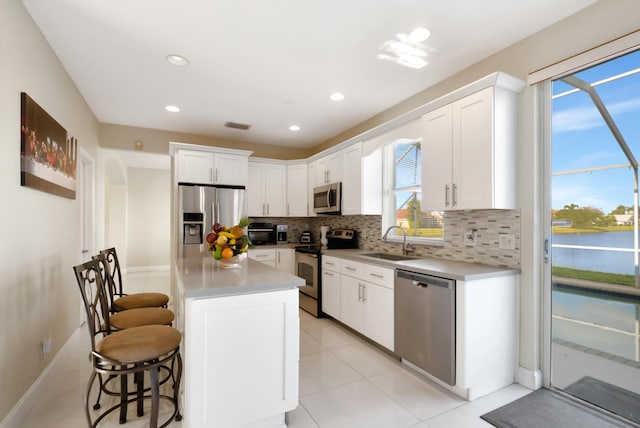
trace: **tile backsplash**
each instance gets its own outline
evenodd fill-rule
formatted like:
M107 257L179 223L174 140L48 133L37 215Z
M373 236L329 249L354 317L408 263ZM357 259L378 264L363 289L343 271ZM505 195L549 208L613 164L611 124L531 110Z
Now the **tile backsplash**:
M445 238L441 246L428 246L416 245L415 255L476 263L511 268L520 268L520 210L471 210L469 211L446 211L444 217ZM315 243L320 241L320 226L326 225L332 229L339 228L351 228L358 232L359 247L365 250L401 254L402 245L382 241L381 216L320 216L305 218L262 218L258 221L267 221L276 224L289 224L289 242L298 242L302 231L310 229ZM499 234L509 234L515 237L515 250L499 249ZM476 229L476 246L465 245L464 234L468 229Z

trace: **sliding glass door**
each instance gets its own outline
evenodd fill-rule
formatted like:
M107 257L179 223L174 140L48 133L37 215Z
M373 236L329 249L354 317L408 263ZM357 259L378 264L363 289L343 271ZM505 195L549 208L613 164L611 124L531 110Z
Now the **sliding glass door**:
M639 423L640 417L637 408L625 410L623 403L633 399L640 400L640 279L638 249L638 159L640 155L640 50L552 82L551 205L552 232L550 246L551 278L551 386Z

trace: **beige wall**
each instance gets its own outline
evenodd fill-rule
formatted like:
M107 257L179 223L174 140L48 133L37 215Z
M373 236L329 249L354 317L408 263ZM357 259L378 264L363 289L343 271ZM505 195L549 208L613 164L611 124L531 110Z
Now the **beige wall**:
M136 141L143 142L144 152L165 154L169 153L169 142L176 142L201 145L255 151L251 156L288 160L306 158L312 154L312 150L272 145L255 144L190 134L110 124L100 124L100 143L102 147L114 149L133 150Z
M170 264L170 236L171 226L170 221L171 205L170 201L171 175L169 169L134 168L130 167L127 174L127 249L128 253L127 260L128 269L137 268L160 267L160 266L168 268Z
M80 262L79 207L75 201L20 186L20 91L26 92L79 141L80 146L92 158L97 158L98 144L97 122L81 96L19 0L2 0L0 4L0 181L2 239L0 245L0 347L0 421L4 418L40 374L63 344L78 327L80 320L80 295L72 273L72 266ZM41 352L41 341L49 335L53 342L53 351L45 356Z

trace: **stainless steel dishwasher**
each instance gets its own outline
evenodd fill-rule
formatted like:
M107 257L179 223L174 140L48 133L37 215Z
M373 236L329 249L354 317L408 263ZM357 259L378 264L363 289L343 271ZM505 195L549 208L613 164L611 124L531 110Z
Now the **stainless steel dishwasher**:
M394 302L395 332L395 353L401 358L424 371L450 385L455 385L455 280L448 279L397 269L395 273L395 297Z

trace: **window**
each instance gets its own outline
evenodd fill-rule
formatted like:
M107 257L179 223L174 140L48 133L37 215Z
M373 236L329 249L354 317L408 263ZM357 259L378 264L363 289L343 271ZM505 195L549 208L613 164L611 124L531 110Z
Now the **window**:
M409 240L420 243L437 243L442 242L443 232L443 212L424 212L421 207L421 172L422 160L421 139L400 139L388 144L384 151L384 166L385 197L383 204L383 233L390 227L395 225L405 229ZM402 238L402 230L396 229L389 234L389 239Z

